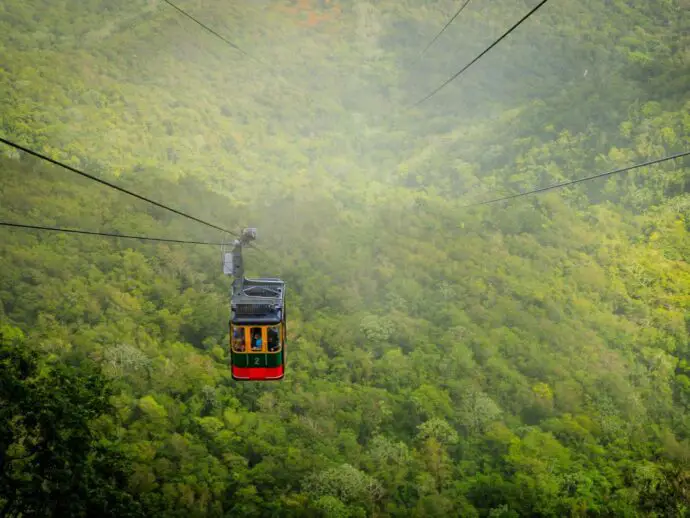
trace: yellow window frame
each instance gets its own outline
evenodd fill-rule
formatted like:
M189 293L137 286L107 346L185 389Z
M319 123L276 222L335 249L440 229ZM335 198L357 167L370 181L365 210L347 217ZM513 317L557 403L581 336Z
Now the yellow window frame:
M231 351L236 354L275 354L282 351L285 338L285 327L282 322L278 324L270 325L237 325L231 324L230 333ZM273 327L278 327L279 348L275 351L268 351L268 329ZM234 330L238 328L242 328L244 332L244 337L245 351L234 350L233 343ZM252 341L251 330L256 329L261 329L262 346L260 350L252 350Z

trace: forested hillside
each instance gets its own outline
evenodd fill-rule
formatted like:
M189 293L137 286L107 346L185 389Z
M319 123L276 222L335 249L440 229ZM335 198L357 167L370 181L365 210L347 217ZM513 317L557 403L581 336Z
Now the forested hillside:
M420 102L538 3L533 0L473 1L427 51L423 50L462 3L448 0L345 1L333 0L179 0L179 6L228 40L222 41L161 0L4 0L0 5L0 136L224 228L258 227L260 251L245 251L249 275L281 276L288 284L288 364L283 382L235 383L228 368L229 279L222 274L219 248L0 227L0 516L340 517L690 516L690 161L685 157L535 195L484 205L478 203L690 150L690 4L685 0L551 0L474 66L431 98ZM0 144L0 221L216 243L227 236Z

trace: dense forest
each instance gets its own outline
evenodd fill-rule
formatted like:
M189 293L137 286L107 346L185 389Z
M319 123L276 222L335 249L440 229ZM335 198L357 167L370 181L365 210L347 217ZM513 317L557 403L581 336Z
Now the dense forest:
M228 365L229 278L223 275L219 247L158 243L0 227L0 516L337 517L690 516L690 160L685 157L535 195L479 206L481 202L690 150L690 4L685 0L551 0L465 73L427 100L419 103L538 3L534 0L472 1L431 47L424 49L463 2L446 0L180 0L175 4L224 37L225 43L162 0L3 0L0 4L0 136L158 201L228 228L259 227L258 248L245 252L249 275L281 276L288 285L288 362L285 380L268 383L233 382ZM0 221L216 243L227 236L0 144Z

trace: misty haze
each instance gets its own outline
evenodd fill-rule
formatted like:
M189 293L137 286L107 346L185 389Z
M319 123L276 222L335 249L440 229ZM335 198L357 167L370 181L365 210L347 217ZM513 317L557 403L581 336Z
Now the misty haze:
M439 517L690 516L690 6L687 0L350 0L0 0L0 517Z

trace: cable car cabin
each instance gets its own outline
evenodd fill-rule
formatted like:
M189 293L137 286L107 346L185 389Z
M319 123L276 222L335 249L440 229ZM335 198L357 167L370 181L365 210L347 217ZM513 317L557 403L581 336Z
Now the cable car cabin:
M256 228L245 228L238 240L233 241L231 253L226 253L225 245L221 247L223 258L223 272L234 277L231 290L230 347L231 373L234 380L279 380L283 378L286 361L287 332L286 328L285 283L281 279L269 278L247 279L244 275L243 248L256 239Z
M234 380L279 380L283 378L286 359L286 319L284 303L285 297L285 283L279 279L243 279L241 288L233 294L231 302L230 343L231 369Z

